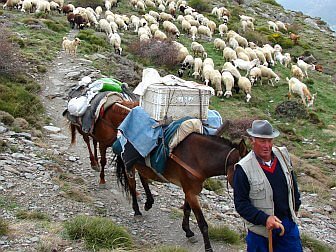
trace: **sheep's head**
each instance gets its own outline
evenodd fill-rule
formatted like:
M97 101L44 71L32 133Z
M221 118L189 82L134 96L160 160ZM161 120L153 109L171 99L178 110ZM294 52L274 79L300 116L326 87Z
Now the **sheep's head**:
M310 98L309 103L308 101L307 107L312 107L317 96L317 93L314 93Z

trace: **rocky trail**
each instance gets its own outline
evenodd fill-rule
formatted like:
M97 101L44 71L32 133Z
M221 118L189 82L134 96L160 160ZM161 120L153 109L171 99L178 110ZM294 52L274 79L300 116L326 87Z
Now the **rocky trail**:
M80 135L77 133L77 144L70 147L70 133L66 119L62 117L62 113L66 106L66 96L70 87L77 84L80 79L85 76L90 76L94 79L101 76L99 71L92 66L92 61L86 58L73 58L61 51L42 80L43 89L41 96L48 115L51 119L51 124L44 128L43 137L36 137L30 133L15 133L7 129L5 125L0 125L0 138L10 146L10 151L0 153L0 196L14 201L10 202L0 202L0 216L9 221L11 230L10 235L0 237L0 251L38 251L41 246L48 246L56 251L86 251L83 243L66 240L62 234L62 222L80 214L106 217L127 228L139 245L141 252L141 247L148 248L152 246L165 245L186 247L191 252L204 251L203 241L194 217L191 222L191 229L195 232L198 242L188 240L181 227L182 219L182 211L180 207L183 203L184 195L181 189L171 184L154 183L150 185L155 201L152 209L147 212L143 210L144 200L144 194L141 185L138 189L140 193L140 205L143 216L139 218L134 218L131 203L118 187L114 173L111 150L108 154L109 163L106 169L106 186L98 187L99 174L91 169L86 146ZM331 215L333 210L331 206L319 205L317 195L302 193L302 210L306 215L300 219L300 226L303 231L336 247L336 227ZM213 192L204 189L199 197L207 223L228 225L231 229L241 232L244 230L243 222L234 210L232 197L232 190L219 196ZM49 224L44 224L37 221L18 220L12 208L11 203L24 210L32 210L44 212L52 219ZM223 243L211 242L215 251L239 251L245 248L237 248ZM70 37L75 35L71 32ZM335 189L333 192L335 200Z

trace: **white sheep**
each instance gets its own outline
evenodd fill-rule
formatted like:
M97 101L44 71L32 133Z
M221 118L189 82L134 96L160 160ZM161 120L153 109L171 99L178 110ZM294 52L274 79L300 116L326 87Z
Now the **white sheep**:
M193 42L194 41L195 41L198 31L197 27L195 26L191 26L190 31L191 37Z
M97 6L95 9L95 12L98 19L100 18L100 14L101 15L103 11L101 6Z
M263 52L260 48L257 48L252 50L256 53L256 55L260 61L261 64L265 66L269 66L268 65L267 61Z
M314 95L312 96L307 86L299 80L293 76L290 80L287 76L286 78L289 86L289 91L288 96L290 99L292 93L293 94L298 94L301 98L304 105L308 107L313 106L316 94L312 94ZM308 101L308 105L307 106L306 100Z
M287 27L286 26L283 22L279 21L275 21L276 26L277 24L278 30L282 30L287 31Z
M216 50L220 50L223 51L226 46L225 41L221 40L223 39L217 38L214 40L214 47Z
M192 42L191 45L191 49L193 52L194 56L199 55L203 58L206 58L207 57L207 53L205 51L204 47L200 44L197 42Z
M217 93L218 95L218 92L222 91L222 86L221 88L222 80L222 76L220 72L221 71L215 70L214 69L211 73L210 77L210 81L212 86L215 90Z
M232 74L228 71L223 71L222 74L222 82L224 83L226 91L225 91L224 95L226 98L230 98L228 97L232 96L232 89L234 85L234 78ZM217 96L222 96L223 94L223 92L222 91L218 91L217 94Z
M167 35L163 32L158 29L159 30L156 30L153 37L158 40L165 40L167 39Z
M272 21L268 21L267 24L268 22L268 26L269 30L274 30L272 31L277 32L279 29L276 23Z
M237 58L239 59L237 59L233 61L232 61L234 66L238 68L238 69L245 70L247 71L246 76L247 76L250 70L251 69L256 66L259 66L260 62L259 59L256 59L252 61L247 61Z
M119 54L120 56L122 52L121 43L121 39L118 33L112 33L109 37L109 41L112 46L114 47L115 52Z
M25 12L28 11L29 13L32 12L32 5L30 0L24 0L22 3L22 5L21 12ZM57 3L57 5L59 9L59 5ZM55 1L54 3L56 4Z
M194 71L192 75L195 77L196 80L201 74L202 72L203 63L201 58L195 58L194 61Z
M176 36L178 38L180 34L180 33L177 27L172 22L168 21L164 21L163 24L163 28L169 35Z
M212 58L205 58L203 62L203 66L206 65L211 65L213 69L215 66L214 62Z
M273 87L274 85L272 79L274 78L276 83L280 81L280 77L271 69L266 67L267 66L259 66L261 70L261 76L267 79L268 79L268 85L270 82Z
M251 83L253 86L255 82L256 83L259 79L260 81L260 85L262 85L262 83L261 76L262 78L261 69L258 67L254 67L250 70L249 74L249 78L251 82Z
M252 48L248 47L246 49L245 47L245 52L248 56L249 58L249 60L253 60L258 58L256 53L254 52Z
M213 33L214 35L214 33L216 29L216 23L214 21L210 20L207 24L207 26L210 30L212 35Z
M220 36L222 37L228 32L228 28L226 24L220 24L218 28Z
M110 23L105 19L100 19L99 22L99 26L101 31L105 32L108 37L110 36L111 33L112 35L112 29Z
M231 48L229 47L225 47L223 51L223 58L228 62L230 62L237 59L237 55L235 51Z
M147 13L152 16L156 19L157 22L159 20L160 14L157 12L152 10Z
M296 65L292 65L291 70L292 75L300 80L303 80L304 76L304 74L302 70Z
M159 16L159 20L162 21L174 21L175 19L172 15L164 12L161 12Z
M145 6L148 7L155 8L156 6L154 2L150 0L145 0Z
M159 25L157 24L153 24L149 26L151 27L150 28L151 34L155 34L156 31L159 30Z
M228 44L230 48L232 48L234 51L239 45L239 44L237 40L235 38L231 37L229 40Z
M137 2L136 9L137 9L143 12L147 11L146 10L146 6L144 2L140 0Z
M212 38L212 34L210 28L206 26L202 25L201 24L198 28L198 34L203 35L209 38L210 41Z
M49 2L44 0L40 0L38 3L35 13L39 13L42 12L46 13L50 13L50 4Z
M225 62L222 69L222 72L227 71L229 71L233 76L237 81L241 76L241 75L237 68L233 66L234 65L230 62Z
M238 82L238 86L246 95L246 102L249 102L251 98L252 85L249 79L245 77L240 77L242 78L239 78Z
M239 35L234 37L238 43L239 45L240 46L244 48L248 47L248 43L247 39Z
M308 71L308 69L313 70L315 70L315 65L313 64L309 64L300 59L297 60L297 65L304 73L306 77L307 79L308 77L307 69Z
M210 82L211 75L214 70L213 66L208 64L204 65L203 63L202 75L202 79L205 83L205 85L209 86L209 80Z
M181 23L182 29L182 31L186 31L187 35L188 34L191 28L191 24L186 20L182 20L182 25Z

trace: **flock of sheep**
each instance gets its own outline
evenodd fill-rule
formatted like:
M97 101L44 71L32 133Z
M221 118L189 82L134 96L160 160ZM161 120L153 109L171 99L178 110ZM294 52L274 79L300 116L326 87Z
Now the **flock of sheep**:
M278 82L281 78L270 68L279 63L285 67L291 67L292 78L287 78L289 89L289 94L294 93L299 95L305 105L312 106L316 95L311 95L306 85L302 82L304 78L308 78L308 70L314 70L315 66L307 63L301 59L297 59L297 64L292 64L290 53L284 53L280 45L273 46L266 44L260 47L243 36L247 30L254 30L255 18L244 15L239 15L242 34L229 30L227 25L230 20L230 10L224 7L214 7L211 13L217 21L217 23L202 14L197 12L184 0L129 0L130 7L142 13L142 15L122 15L112 11L113 8L118 6L118 0L106 0L94 9L90 7L76 7L72 4L64 4L64 0L56 0L49 2L45 0L8 0L2 8L17 8L24 12L49 12L53 10L65 13L71 26L80 29L87 27L93 27L97 30L105 33L109 42L116 52L122 54L122 32L129 30L137 35L140 42L152 39L161 40L172 39L178 53L178 60L181 64L178 74L182 77L185 70L196 79L200 79L207 85L213 86L216 91L216 96L232 97L232 89L241 90L246 94L246 101L249 102L252 96L252 86L258 82L262 85L262 79L266 79L268 83L274 86L274 81ZM208 55L201 41L212 41L216 50L222 53L224 61L222 69L216 69L213 60ZM267 23L270 30L275 32L287 31L286 23L276 20ZM174 40L180 37L181 32L192 39L190 50L185 46ZM63 48L67 51L66 45L72 44L64 37ZM73 40L74 47L70 51L75 54L77 46L80 41L76 44Z

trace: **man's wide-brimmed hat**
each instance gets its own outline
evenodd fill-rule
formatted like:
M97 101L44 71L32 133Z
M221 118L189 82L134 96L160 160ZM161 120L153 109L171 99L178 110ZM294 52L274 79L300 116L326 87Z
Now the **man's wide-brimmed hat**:
M252 128L247 129L247 132L250 136L260 138L274 138L278 136L279 136L280 132L276 129L274 129L270 123L266 120L254 120L252 124Z

